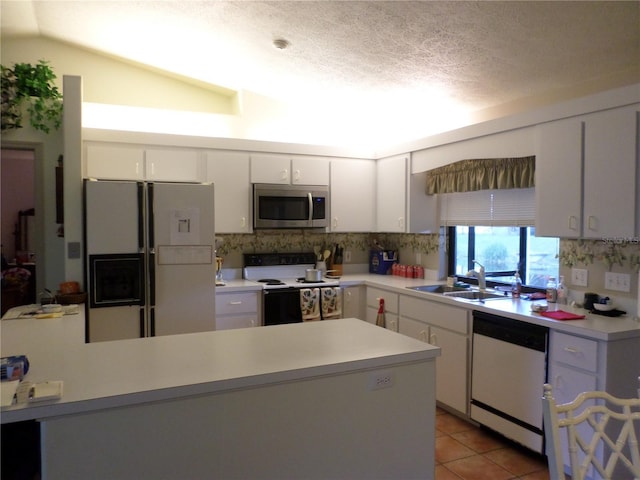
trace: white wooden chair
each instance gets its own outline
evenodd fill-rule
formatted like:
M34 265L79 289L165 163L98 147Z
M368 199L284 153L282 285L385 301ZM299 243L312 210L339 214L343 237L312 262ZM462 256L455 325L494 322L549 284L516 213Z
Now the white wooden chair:
M565 430L567 439L571 480L600 479L617 480L622 478L640 480L640 456L637 433L640 429L640 398L620 399L605 392L597 391L580 393L571 403L557 405L552 395L552 385L544 384L543 405L544 425L550 480L564 480L564 462L560 431Z

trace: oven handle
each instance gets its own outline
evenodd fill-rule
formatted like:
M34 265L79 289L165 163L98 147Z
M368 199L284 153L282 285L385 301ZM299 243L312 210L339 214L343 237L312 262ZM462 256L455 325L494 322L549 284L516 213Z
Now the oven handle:
M313 193L309 192L307 194L309 206L309 217L308 219L309 225L312 225L313 217L313 199L312 194Z

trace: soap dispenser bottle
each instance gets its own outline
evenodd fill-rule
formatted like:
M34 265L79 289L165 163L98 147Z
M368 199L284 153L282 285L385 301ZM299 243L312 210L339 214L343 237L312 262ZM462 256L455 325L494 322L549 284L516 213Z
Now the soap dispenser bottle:
M513 279L511 289L512 297L515 298L519 298L522 290L522 282L520 276L518 272L516 272Z
M565 285L564 280L564 276L559 276L559 281L557 285L557 303L560 304L567 304L568 302L568 291Z

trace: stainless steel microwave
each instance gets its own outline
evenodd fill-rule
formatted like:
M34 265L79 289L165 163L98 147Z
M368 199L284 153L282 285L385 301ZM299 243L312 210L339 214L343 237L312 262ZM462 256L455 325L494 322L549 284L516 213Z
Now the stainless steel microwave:
M329 186L314 186L267 184L253 184L254 204L254 218L253 225L254 229L303 228L323 228L329 226L330 211L329 206Z

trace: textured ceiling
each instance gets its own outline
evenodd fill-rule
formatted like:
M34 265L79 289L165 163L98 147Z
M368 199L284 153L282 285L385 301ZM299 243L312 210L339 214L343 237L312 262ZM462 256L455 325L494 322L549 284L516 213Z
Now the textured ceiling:
M580 85L586 82L606 83L608 78L626 76L640 65L640 2L588 2L410 1L201 1L60 1L24 2L20 18L14 18L3 0L2 34L36 33L224 87L249 90L268 96L293 102L325 93L336 98L362 99L408 107L445 98L472 111L479 110ZM289 48L280 51L271 44L279 36L291 42Z

